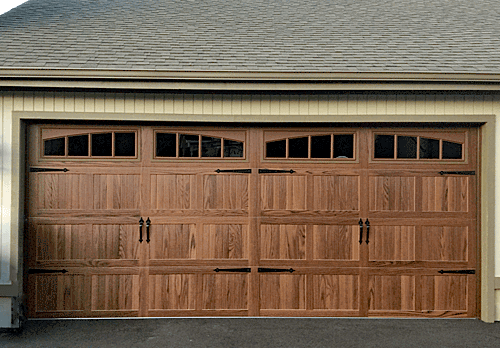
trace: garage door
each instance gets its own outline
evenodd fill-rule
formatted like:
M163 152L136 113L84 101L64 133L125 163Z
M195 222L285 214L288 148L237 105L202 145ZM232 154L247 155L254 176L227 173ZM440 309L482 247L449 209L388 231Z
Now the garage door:
M29 127L29 171L26 246L28 316L35 317L196 316L441 316L476 317L476 258L477 202L476 181L477 129L341 128L279 128L86 127L39 125Z

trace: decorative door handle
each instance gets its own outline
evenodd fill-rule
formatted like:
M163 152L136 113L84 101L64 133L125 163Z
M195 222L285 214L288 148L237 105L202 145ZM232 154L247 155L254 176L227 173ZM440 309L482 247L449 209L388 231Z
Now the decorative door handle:
M369 242L369 237L370 223L368 219L366 219L365 223L367 228L366 241L367 245Z
M147 236L146 241L148 244L150 241L150 229L151 221L148 216L148 219L146 221L146 232Z
M140 231L140 235L139 242L142 243L143 241L143 236L142 229L144 222L143 218L141 217L139 221L140 226L139 233Z
M359 244L363 243L362 242L363 230L363 222L361 218L358 223L359 225L360 231Z

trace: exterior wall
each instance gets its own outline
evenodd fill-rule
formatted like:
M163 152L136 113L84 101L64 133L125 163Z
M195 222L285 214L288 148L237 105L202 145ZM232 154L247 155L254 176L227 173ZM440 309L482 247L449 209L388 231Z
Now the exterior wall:
M0 121L2 125L0 136L2 170L0 174L1 219L0 232L0 303L9 303L19 296L22 290L22 279L19 275L19 248L21 240L23 203L20 199L20 189L24 184L20 175L23 171L21 156L21 119L84 119L170 121L233 122L445 122L488 122L483 128L483 177L488 176L488 182L482 180L483 202L482 219L482 274L492 274L495 267L497 279L482 275L481 307L481 320L494 321L496 296L496 319L500 321L500 227L493 232L494 218L500 218L500 204L485 209L485 202L500 202L500 171L496 172L494 168L500 166L500 159L495 163L490 161L500 150L500 127L495 126L496 116L500 115L500 94L460 93L378 93L286 94L282 95L254 94L175 94L58 92L0 92ZM5 305L0 307L0 326L4 324L11 315ZM493 243L498 247L496 255ZM493 195L492 187L497 188Z

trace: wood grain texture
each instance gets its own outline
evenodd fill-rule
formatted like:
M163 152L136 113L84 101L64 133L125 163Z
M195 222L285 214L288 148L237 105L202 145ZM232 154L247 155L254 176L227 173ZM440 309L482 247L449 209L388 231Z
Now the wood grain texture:
M196 225L192 224L184 224L166 225L154 224L151 228L150 259L164 260L173 259L195 259L199 256L197 252L198 248L201 248L196 239Z
M353 310L359 310L359 276L355 275L312 275L314 292L313 308L316 309Z
M151 175L151 209L160 209L179 210L194 209L195 207L196 176L194 175L171 174L167 175Z
M260 276L260 303L261 309L306 309L306 275L289 275L267 274Z
M92 310L97 311L101 310L106 311L135 310L139 310L139 275L131 274L109 274L105 275L92 275Z
M248 305L248 274L204 274L202 278L203 309L247 309Z
M88 256L94 259L139 259L138 251L139 247L138 238L139 240L138 225L94 225L92 231L93 249L93 253Z
M91 253L92 249L92 234L89 229L89 225L40 225L36 226L36 261L68 260L79 260L88 259L92 257Z
M81 210L90 208L92 203L92 183L89 175L83 174L38 174L34 176L33 187L37 189L38 203L35 208L42 209L76 209Z
M469 177L424 177L422 180L422 211L443 212L469 212Z
M249 254L248 251L248 226L231 224L217 225L204 225L202 244L202 259L247 259Z
M321 176L314 176L313 203L313 209L320 211L358 211L360 207L359 186L360 182L358 176L328 175L323 175Z
M157 275L149 275L149 310L160 309L180 309L178 310L196 309L196 274L162 274Z
M261 259L305 259L306 241L306 229L305 225L261 225L260 243Z
M248 176L244 175L204 175L203 184L203 208L209 210L238 210L247 212L249 207L248 194L249 186Z
M359 260L360 245L359 242L359 226L347 225L313 225L313 258L319 260Z
M370 211L415 211L415 177L383 176L372 176L369 178L370 192L370 196L369 203Z
M422 310L428 311L441 310L451 311L449 310L467 311L468 296L467 275L446 275L441 276L422 276Z
M415 310L415 281L414 276L407 276L403 275L393 276L371 275L373 276L369 276L369 296L368 300L369 304L369 310L380 310L403 311L411 311Z
M415 261L415 226L373 226L370 232L369 255L369 260L380 261Z
M61 311L67 311L71 312L78 311L83 311L85 308L85 298L84 293L87 289L85 282L85 277L81 275L73 275L34 275L31 277L36 277L36 291L34 295L36 296L36 312Z
M468 261L468 226L422 226L422 259L428 261Z
M139 209L140 195L139 189L140 185L140 175L102 174L96 174L94 177L94 209Z
M306 177L297 175L290 176L278 175L262 175L261 180L261 208L264 210L306 210L307 194Z

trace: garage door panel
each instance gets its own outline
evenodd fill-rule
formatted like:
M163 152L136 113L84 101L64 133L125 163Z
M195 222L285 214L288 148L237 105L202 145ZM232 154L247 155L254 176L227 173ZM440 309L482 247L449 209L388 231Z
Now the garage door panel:
M139 308L140 283L138 274L101 274L91 276L91 284L92 288L91 293L91 307L92 311L111 311L134 310L138 310Z
M261 209L264 210L307 210L307 177L303 175L286 175L263 175L261 178Z
M137 260L139 257L139 230L138 225L121 225L115 224L113 225L94 225L92 229L93 253L90 258L102 260Z
M469 212L469 188L470 182L469 177L422 177L422 211L437 212Z
M422 310L427 311L460 311L467 312L468 308L468 275L439 275L437 276L422 276Z
M240 224L205 224L203 227L201 248L202 252L201 257L204 259L248 259L248 225Z
M316 260L350 260L355 261L359 260L360 245L359 242L359 226L353 225L313 225L313 258Z
M369 207L370 211L416 211L416 195L415 186L416 178L414 177L398 176L370 176L369 181L370 188L369 195Z
M248 292L249 278L248 274L241 274L202 274L202 292L203 296L202 309L207 310L243 309L248 309Z
M248 212L249 202L249 179L247 175L236 175L219 174L215 175L203 175L203 208L206 210L214 210L235 211Z
M279 275L268 274L264 275L260 275L260 301L261 309L278 309L282 310L293 309L306 309L306 275Z
M369 245L369 260L372 261L416 261L415 246L415 240L416 230L415 226L371 226Z
M368 304L369 311L414 311L416 308L415 302L416 298L415 276L411 275L370 275L368 282L369 291Z
M63 275L55 274L46 274L42 275L30 275L30 282L34 282L35 286L36 305L35 310L37 313L48 312L83 312L86 308L86 294L89 290L85 275L73 274L67 274Z
M306 225L261 225L260 244L261 260L272 259L281 260L288 259L306 259Z
M469 230L468 226L422 226L422 260L429 261L468 261L469 248Z
M153 260L184 259L195 259L199 257L198 252L199 244L196 237L196 224L155 224L149 228L151 228L150 257Z
M357 275L320 274L312 275L314 292L313 309L318 310L322 310L326 309L331 310L359 310L360 301L359 300L359 276Z
M196 274L158 274L154 275L149 275L149 310L192 310L196 309L196 299L197 291Z
M197 189L196 184L196 175L172 174L157 174L150 176L151 196L151 208L161 210L190 210L196 208L196 193Z
M89 251L93 249L92 240L91 225L32 225L36 232L36 261L40 263L57 260L61 261L84 260L90 258Z
M36 189L31 190L33 209L58 210L64 209L79 210L87 210L92 208L92 198L91 194L93 185L91 176L86 174L70 174L68 173L60 174L37 173L31 175L31 187Z
M360 207L360 203L359 190L360 180L359 176L335 175L316 175L313 177L314 189L313 210L322 212L331 211L359 211Z
M94 209L98 210L107 209L140 209L140 175L100 174L96 174L93 179L94 183L94 200Z

